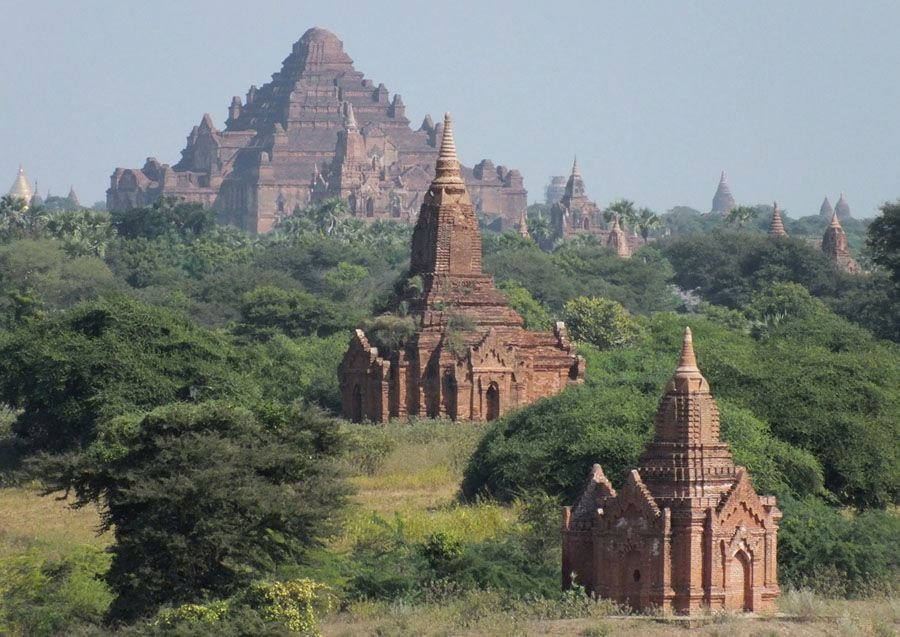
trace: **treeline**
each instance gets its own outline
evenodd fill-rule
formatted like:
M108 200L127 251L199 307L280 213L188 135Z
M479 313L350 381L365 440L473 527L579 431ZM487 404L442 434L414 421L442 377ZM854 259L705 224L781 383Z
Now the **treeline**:
M8 407L0 433L0 481L8 485L39 478L48 492L68 492L77 505L97 505L114 538L110 561L83 559L75 571L102 576L108 598L86 621L131 624L150 634L195 613L218 615L255 635L287 622L310 629L321 581L348 595L385 596L416 589L431 576L469 587L528 586L544 595L555 591L554 548L540 539L559 500L532 505L534 533L471 547L437 535L421 547L394 540L389 569L379 548L360 548L354 558L355 578L335 566L322 544L340 526L347 495L346 460L356 444L333 416L339 408L336 368L354 326L365 325L384 343L401 343L412 327L396 292L416 282L407 279L411 227L387 222L365 223L347 216L336 199L284 220L267 236L254 236L216 222L211 210L172 201L123 212L45 212L6 198L0 206L0 398ZM600 460L615 476L634 463L651 433L653 411L679 351L677 334L686 322L695 330L698 356L723 411L723 433L762 491L776 493L784 506L782 569L789 582L846 581L844 592L861 592L867 579L881 586L896 574L897 494L898 347L886 339L897 339L897 220L900 204L890 204L872 227L872 274L849 278L805 242L734 231L666 238L641 248L627 261L589 239L564 242L548 253L519 235L484 232L484 263L532 330L563 318L588 358L588 384L514 413L488 428L461 487L465 496L507 500L528 493L571 501L591 463ZM822 533L808 533L806 523L824 525Z

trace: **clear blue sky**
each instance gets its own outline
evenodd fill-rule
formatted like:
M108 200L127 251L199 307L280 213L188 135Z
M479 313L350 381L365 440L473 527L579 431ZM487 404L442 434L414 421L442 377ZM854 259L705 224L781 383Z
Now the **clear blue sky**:
M777 202L794 217L817 212L823 196L845 192L855 216L872 216L880 203L900 196L900 2L509 2L424 2L284 1L20 1L3 3L0 65L3 87L0 127L0 189L7 190L20 161L42 190L65 195L71 182L87 204L103 198L114 166L141 166L148 155L175 164L190 128L208 111L221 126L231 97L268 80L307 27L322 26L338 34L359 70L403 97L415 126L426 113L453 112L460 158L470 165L485 157L523 171L530 200L541 200L550 175L567 173L576 152L589 193L600 205L623 196L661 212L680 204L708 211L720 170L726 168L737 201L748 204Z

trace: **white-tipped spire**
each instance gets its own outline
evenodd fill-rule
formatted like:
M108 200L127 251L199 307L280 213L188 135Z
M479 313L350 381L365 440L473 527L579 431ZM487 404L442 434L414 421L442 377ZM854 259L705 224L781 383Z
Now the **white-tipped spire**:
M453 136L452 125L452 120L449 112L446 112L444 117L442 138L438 157L436 165L436 182L447 182L462 183L460 168Z

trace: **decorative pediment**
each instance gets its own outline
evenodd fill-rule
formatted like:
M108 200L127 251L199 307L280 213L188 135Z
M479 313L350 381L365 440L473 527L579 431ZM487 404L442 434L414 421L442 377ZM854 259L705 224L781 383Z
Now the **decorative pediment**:
M729 527L736 524L750 525L764 528L768 527L769 512L750 483L748 472L742 467L738 467L737 477L729 490L725 492L716 508L716 516L719 527Z
M608 499L616 497L616 491L603 472L600 464L594 464L589 473L583 492L572 512L571 527L576 530L589 528L591 523Z
M623 518L640 518L646 520L648 524L654 522L661 517L661 510L653 497L642 480L638 471L634 468L629 473L622 488L618 492L615 498L608 500L604 515L610 525L615 526L617 520Z
M483 337L480 342L469 348L468 354L469 363L472 369L476 370L481 367L509 369L510 373L516 370L516 349L506 345L492 327Z

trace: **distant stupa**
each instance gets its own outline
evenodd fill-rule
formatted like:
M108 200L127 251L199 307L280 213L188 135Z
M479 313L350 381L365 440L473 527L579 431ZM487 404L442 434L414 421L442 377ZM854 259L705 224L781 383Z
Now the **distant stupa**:
M788 236L784 226L781 212L776 201L774 202L772 215L769 230L769 236Z
M826 195L820 208L820 216L829 219L833 216L834 210L827 196Z
M852 218L850 208L842 192L838 201L835 205L834 210L840 220L844 220Z
M7 194L10 196L24 199L26 203L30 203L34 193L29 184L24 169L20 163L18 170L17 175L12 185Z
M735 207L736 203L726 179L726 172L723 170L720 177L720 181L712 201L712 206L711 213L726 214Z

